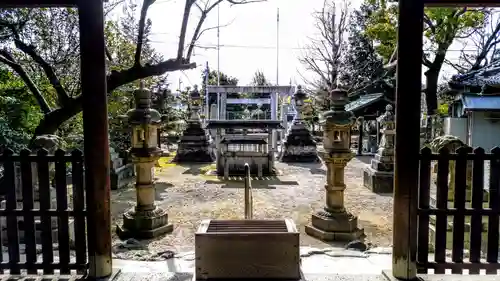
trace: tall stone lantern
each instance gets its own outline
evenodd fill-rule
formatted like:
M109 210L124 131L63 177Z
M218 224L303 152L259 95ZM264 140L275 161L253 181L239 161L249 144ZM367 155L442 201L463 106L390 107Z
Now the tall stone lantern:
M307 96L299 84L293 97L296 114L294 118L293 123L288 132L283 143L282 152L279 159L283 162L319 162L316 146L316 144L309 130L303 122L302 115L303 110Z
M135 90L134 93L136 108L128 111L128 122L132 130L131 151L132 161L135 165L136 173L136 206L127 211L123 215L123 225L117 227L117 233L120 238L124 239L132 237L138 239L146 239L153 238L172 231L174 226L168 222L168 215L166 211L155 205L154 166L161 154L161 149L158 148L157 139L158 130L161 120L161 114L156 110L151 108L151 91L144 89L142 82L140 89Z
M306 226L305 230L308 235L312 236L324 241L349 241L358 239L364 237L363 230L358 228L357 218L345 209L344 200L344 191L346 188L344 181L344 170L347 164L354 156L350 149L351 128L355 123L355 119L352 112L345 111L344 107L348 102L346 90L336 89L331 92L330 97L332 106L331 110L323 114L324 119L322 123L324 128L323 147L318 153L325 163L327 169L326 178L326 202L323 208L312 215L311 224Z

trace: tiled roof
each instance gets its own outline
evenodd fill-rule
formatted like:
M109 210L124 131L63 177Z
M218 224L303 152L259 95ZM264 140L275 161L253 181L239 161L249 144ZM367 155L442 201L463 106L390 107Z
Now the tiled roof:
M382 93L377 93L373 94L368 94L360 96L358 99L346 105L345 106L345 110L348 111L354 111L358 109L362 108L382 98L385 95Z
M492 65L476 71L471 72L464 74L454 75L449 82L450 86L467 86L472 87L495 86L500 86L500 62L499 62Z

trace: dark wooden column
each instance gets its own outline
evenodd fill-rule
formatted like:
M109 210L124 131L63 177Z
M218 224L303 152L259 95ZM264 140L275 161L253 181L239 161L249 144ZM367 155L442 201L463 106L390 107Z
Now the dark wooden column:
M364 136L363 132L364 128L364 118L359 118L358 133L358 142L357 155L359 156L363 155L363 140Z
M416 210L418 182L419 158L419 128L421 96L422 55L423 31L423 1L407 0L399 0L399 18L398 39L396 105L395 165L394 178L394 203L393 248L393 265L392 272L394 277L406 280L410 280L416 277L416 233L417 219Z
M81 70L81 77L83 101L84 148L85 168L85 175L87 211L89 212L88 229L89 261L90 267L89 274L91 278L101 278L110 276L112 272L111 255L111 229L109 172L110 166L108 132L108 122L106 86L104 27L103 4L102 0L78 0L80 26Z

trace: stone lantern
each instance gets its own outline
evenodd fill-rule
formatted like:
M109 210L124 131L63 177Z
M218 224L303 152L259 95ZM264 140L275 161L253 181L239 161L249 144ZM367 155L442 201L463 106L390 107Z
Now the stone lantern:
M325 163L327 169L325 190L326 188L326 198L325 207L312 215L311 225L306 226L305 230L308 235L312 236L324 241L349 241L358 239L364 236L363 231L357 227L357 218L345 209L344 200L344 191L346 187L344 180L344 170L347 164L354 156L350 149L351 128L355 123L354 113L345 111L344 107L347 103L347 91L336 89L331 92L330 98L332 106L331 110L323 114L324 119L322 123L324 128L323 147L318 153Z
M156 110L151 108L151 92L145 89L142 83L140 89L134 91L134 95L136 108L128 111L128 122L132 129L131 153L132 161L135 165L136 173L136 206L123 214L123 225L117 227L117 233L119 237L123 239L132 237L139 239L146 239L153 238L172 231L174 226L168 223L168 215L166 211L155 205L154 166L161 154L161 149L158 148L157 139L158 130L161 120L161 114Z
M190 119L194 121L196 120L200 121L199 109L200 111L201 101L201 96L197 85L194 85L193 89L190 93L189 95L191 106L191 110L190 115L191 113Z
M293 98L296 114L292 125L286 135L280 157L280 161L289 163L296 162L318 162L320 161L317 154L316 144L309 130L302 121L302 112L307 96L303 91L301 86L299 84Z
M209 139L205 131L202 127L199 112L201 104L201 96L196 84L193 88L189 94L190 104L190 120L188 120L187 125L179 141L176 155L173 160L173 162L182 163L210 163L214 161L214 156L211 152Z

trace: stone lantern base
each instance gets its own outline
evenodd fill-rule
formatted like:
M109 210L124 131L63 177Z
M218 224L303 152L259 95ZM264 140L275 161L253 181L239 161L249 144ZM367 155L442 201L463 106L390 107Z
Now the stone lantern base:
M371 160L371 165L365 168L363 172L363 182L364 186L370 189L375 193L392 193L393 191L394 166L392 149L388 149L380 148L376 155L374 159Z
M320 160L317 153L316 144L310 132L302 122L298 122L292 125L282 145L282 151L279 160L286 163L300 162L305 163L315 163L320 162Z
M363 172L363 183L365 187L369 188L372 192L377 193L393 193L393 186L394 176L393 172L389 172L379 171L376 170L371 167L366 167Z
M159 207L157 207L152 211L137 211L133 208L123 214L123 225L116 228L117 235L122 239L134 238L139 239L151 239L173 231L173 224L168 222L168 215L166 211Z
M321 210L312 215L311 221L311 225L305 225L305 233L322 241L350 241L362 239L365 237L363 229L358 229L358 221L357 217L345 211L339 212L330 212L323 210Z
M175 158L174 156L173 162L180 163L209 163L214 162L215 158L210 148L210 142L208 137L205 131L201 126L200 121L189 121L178 144L177 152Z

